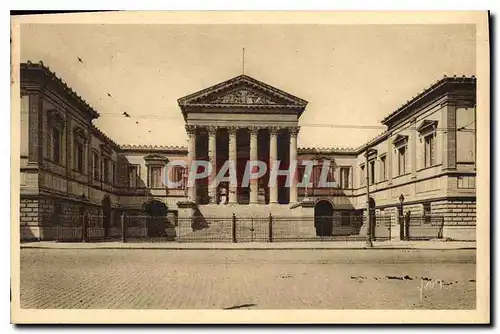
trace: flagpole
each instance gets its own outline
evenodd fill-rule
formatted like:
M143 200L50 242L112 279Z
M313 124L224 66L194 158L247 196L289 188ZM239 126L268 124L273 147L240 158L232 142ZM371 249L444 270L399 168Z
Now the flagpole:
M245 74L245 48L242 48L242 74Z

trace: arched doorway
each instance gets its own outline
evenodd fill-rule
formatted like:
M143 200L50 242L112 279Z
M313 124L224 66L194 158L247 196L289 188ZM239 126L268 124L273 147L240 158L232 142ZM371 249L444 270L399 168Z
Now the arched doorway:
M147 227L147 235L150 237L160 237L166 234L165 230L167 226L167 209L166 205L162 202L157 200L152 200L144 205L144 210L148 216L146 227Z
M103 220L104 238L108 237L109 233L109 229L111 228L111 202L109 197L105 196L102 200Z
M325 200L320 200L315 204L314 211L314 222L317 236L331 236L333 233L333 206L329 201Z

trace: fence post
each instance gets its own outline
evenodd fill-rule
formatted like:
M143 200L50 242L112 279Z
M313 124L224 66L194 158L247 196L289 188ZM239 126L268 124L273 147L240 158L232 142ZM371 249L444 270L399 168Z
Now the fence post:
M235 243L237 242L236 235L236 217L234 213L232 215L232 242Z
M271 213L269 213L269 242L273 243L273 230L272 221L273 221Z
M127 229L126 214L124 211L121 216L121 228L122 238L122 242L125 243L127 242Z
M83 215L82 230L82 242L85 243L87 242L87 229L89 217L88 213L84 213Z
M405 240L409 241L410 239L410 225L411 213L412 212L408 211L404 220L405 222Z

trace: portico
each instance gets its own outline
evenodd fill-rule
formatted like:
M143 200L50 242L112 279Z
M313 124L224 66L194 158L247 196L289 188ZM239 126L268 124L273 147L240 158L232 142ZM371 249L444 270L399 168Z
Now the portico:
M197 204L288 204L297 202L297 175L293 171L294 176L290 181L290 187L285 187L286 175L279 175L274 183L269 181L272 166L279 168L282 174L286 170L291 171L297 169L291 162L297 160L297 137L299 130L299 126L229 126L225 127L220 126L186 125L189 143L188 148L189 166L193 160L204 160L210 163L212 170L206 180L196 180L187 190L189 200ZM250 179L247 185L244 181L244 174L251 172L246 169L250 166L249 161L263 161L267 167L264 174L259 178ZM234 177L231 173L236 172L237 187L227 182L223 182L218 185L214 181L215 177L220 171L222 166L227 162L233 166L224 176L229 178Z
M297 137L299 132L298 119L308 103L305 101L245 75L242 75L232 79L182 98L178 101L186 123L185 127L188 137L188 164L197 159L208 161L213 168L208 178L197 180L187 188L187 199L194 204L292 204L298 202L297 181L297 173L291 173L296 176L290 179L290 187L285 186L286 177L284 170L295 170L297 157ZM213 180L226 162L232 166L224 176L232 179L231 171L236 173L236 186L224 181L217 186ZM248 162L261 161L265 163L265 172L260 178L253 178L245 182L244 173L260 172L255 164L250 171ZM273 165L283 171L277 175L277 182L268 183Z

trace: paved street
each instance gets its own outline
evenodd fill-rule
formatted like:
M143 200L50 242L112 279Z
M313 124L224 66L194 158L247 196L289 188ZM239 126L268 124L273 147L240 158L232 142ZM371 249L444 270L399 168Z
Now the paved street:
M296 308L351 309L475 309L475 250L306 250L174 250L82 249L21 249L21 308L45 308L194 309L208 308L221 309L289 309Z

